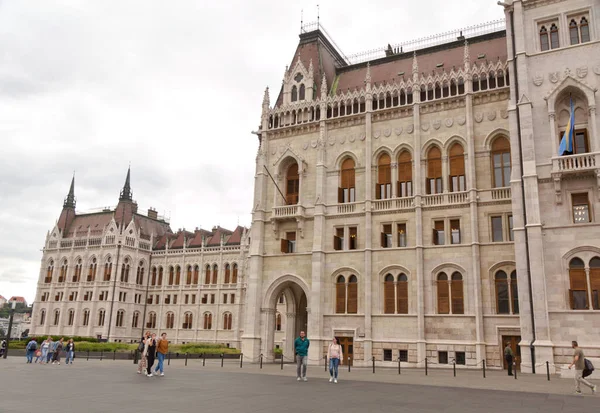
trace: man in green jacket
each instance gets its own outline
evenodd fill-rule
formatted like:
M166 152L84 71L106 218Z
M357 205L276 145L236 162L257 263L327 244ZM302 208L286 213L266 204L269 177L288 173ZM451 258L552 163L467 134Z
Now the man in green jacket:
M300 337L296 338L294 344L297 366L297 381L304 380L302 381L307 381L306 372L307 372L308 352L310 342L305 336L305 331L300 331Z

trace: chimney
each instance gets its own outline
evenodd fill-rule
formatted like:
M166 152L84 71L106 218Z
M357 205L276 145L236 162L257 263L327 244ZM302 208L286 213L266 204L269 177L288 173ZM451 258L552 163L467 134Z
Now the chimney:
M148 213L147 215L149 218L157 220L158 219L158 215L156 209L155 209L151 207L148 209Z

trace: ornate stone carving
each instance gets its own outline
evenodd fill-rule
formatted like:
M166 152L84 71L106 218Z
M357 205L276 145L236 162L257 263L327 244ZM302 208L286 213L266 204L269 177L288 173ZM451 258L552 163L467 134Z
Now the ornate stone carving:
M277 153L277 148L274 144L273 147L271 149L271 154L274 155Z
M587 76L588 72L588 70L587 66L583 66L576 69L576 73L579 78L583 78Z
M597 75L600 75L600 65L595 65L593 68L593 72Z
M539 72L538 72L534 75L533 80L534 85L539 86L541 86L543 83L544 78L542 74Z
M483 113L479 112L477 113L475 113L475 120L477 123L481 123L483 121L483 117L484 117Z
M502 119L507 119L509 115L508 112L509 111L505 109L501 109L500 111L500 115Z
M453 126L453 122L454 122L453 118L447 118L446 120L445 118L445 122L446 128L447 126L449 128Z
M346 141L346 136L340 136L339 139L340 144L344 144Z
M408 126L407 129L407 133L412 134L414 130L414 125L412 124Z
M280 145L279 148L279 153L282 154L283 154L284 150L285 150L285 146L284 145Z
M441 127L441 120L437 119L436 121L435 119L432 123L433 128L437 130Z
M566 77L568 77L572 75L572 72L570 68L566 68L564 71L565 78Z
M428 131L429 129L429 124L427 123L422 123L421 128L424 131Z
M403 130L402 126L400 126L396 128L395 127L394 131L397 136L401 135Z
M495 111L491 111L487 113L487 116L488 120L492 121L496 119L496 113Z
M381 130L375 130L373 133L374 138L377 139L381 136Z
M553 83L555 84L556 83L560 80L560 75L558 71L554 72L551 72L549 75L549 80Z
M335 145L336 140L335 137L330 137L328 140L329 145L331 146Z
M318 144L317 140L312 140L311 142L311 146L312 148L316 148Z
M307 150L309 146L309 142L304 142L303 147L304 150Z
M466 117L464 116L461 116L457 117L457 123L461 126L463 126L466 122Z
M386 137L390 137L391 135L391 128L385 128L383 131L384 136Z
M349 135L348 139L351 143L355 142L356 138L356 135L352 134L353 135Z
M366 135L362 134L361 136L360 134L360 140L363 141L366 139Z

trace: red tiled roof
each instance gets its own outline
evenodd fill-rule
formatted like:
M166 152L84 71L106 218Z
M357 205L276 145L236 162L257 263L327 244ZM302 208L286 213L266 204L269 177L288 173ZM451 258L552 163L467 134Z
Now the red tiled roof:
M239 245L241 242L241 238L243 234L245 228L240 226L237 226L237 227L233 232L229 238L228 237L226 245Z
M88 228L93 232L96 231L104 231L105 226L109 224L113 216L113 212L103 212L99 213L77 215L64 235L65 238L87 236Z
M205 237L207 239L212 236L212 232L205 230L201 229L197 229L194 233L193 238L189 239L188 242L187 247L192 248L198 248L202 246L202 238Z
M14 301L22 303L24 303L26 302L24 298L25 297L18 296L14 296L7 300L11 302Z
M206 245L209 246L215 246L220 245L221 241L221 236L227 237L228 236L232 234L232 232L218 226L214 228L213 229L213 235L207 241Z

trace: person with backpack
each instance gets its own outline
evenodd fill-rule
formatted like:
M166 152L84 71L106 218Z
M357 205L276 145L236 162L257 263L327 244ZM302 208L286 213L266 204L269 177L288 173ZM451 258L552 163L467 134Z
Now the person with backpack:
M580 385L583 384L587 386L592 390L592 394L595 394L597 386L593 385L583 378L583 375L585 368L586 361L584 355L583 350L578 347L578 341L572 341L572 347L574 350L573 361L568 367L570 370L574 365L575 369L576 394L582 394L581 390Z
M74 354L75 348L73 339L69 339L69 340L65 348L66 357L65 362L66 365L71 364L73 364Z
M37 344L36 340L32 338L29 342L26 347L26 357L27 363L32 363L33 361L33 357L37 349Z

